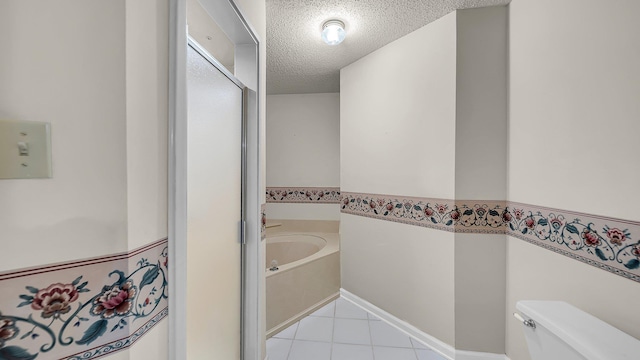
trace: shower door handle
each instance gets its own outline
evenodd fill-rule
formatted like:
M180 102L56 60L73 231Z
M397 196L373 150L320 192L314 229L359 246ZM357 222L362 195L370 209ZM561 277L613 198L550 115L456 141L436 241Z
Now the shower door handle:
M240 220L239 225L240 229L239 233L240 239L239 238L240 244L245 245L246 243L246 221L244 220Z

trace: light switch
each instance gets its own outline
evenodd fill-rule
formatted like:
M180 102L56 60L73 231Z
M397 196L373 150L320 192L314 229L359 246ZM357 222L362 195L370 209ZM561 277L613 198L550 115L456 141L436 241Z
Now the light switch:
M50 124L43 122L19 121L11 120L0 120L0 179L50 178L52 176L51 161L51 153Z
M28 143L24 142L18 142L19 155L22 156L29 156L28 145Z

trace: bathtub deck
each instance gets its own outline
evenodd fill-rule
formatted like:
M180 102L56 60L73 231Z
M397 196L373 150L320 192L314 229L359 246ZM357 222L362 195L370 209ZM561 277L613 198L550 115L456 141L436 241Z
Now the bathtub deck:
M269 360L445 360L445 358L365 311L346 300L339 298L325 306L267 340L267 351Z

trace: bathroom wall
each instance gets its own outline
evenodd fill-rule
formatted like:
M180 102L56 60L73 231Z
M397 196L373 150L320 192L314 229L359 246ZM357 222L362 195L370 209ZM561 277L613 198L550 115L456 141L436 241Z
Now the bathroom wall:
M638 225L623 224L620 219L640 221L636 206L640 198L637 183L640 167L637 157L640 151L637 135L640 131L640 67L640 26L635 15L640 11L640 3L632 0L591 1L513 0L510 5L510 67L509 200L548 207L610 217L608 226L638 230ZM507 355L513 360L529 360L521 328L511 316L516 301L526 299L545 299L566 301L596 316L635 337L640 339L640 314L634 310L640 297L640 283L531 244L513 237L508 237L507 316ZM636 230L622 244L637 243L640 237ZM584 214L568 214L563 221L584 218ZM601 225L593 228L602 234L602 241L607 240ZM561 211L551 211L560 216Z
M325 220L339 220L340 216L338 204L340 183L340 94L336 93L312 94L270 95L267 98L267 126L266 130L267 150L267 203L266 211L269 219ZM312 192L322 192L321 196Z
M10 35L0 38L0 118L51 122L53 175L52 179L0 180L0 196L3 200L0 216L4 260L0 268L0 287L14 291L2 291L0 306L4 315L33 314L35 321L43 321L32 289L43 291L57 283L68 284L77 277L73 285L79 297L70 296L70 303L84 303L101 291L102 285L114 284L118 277L110 271L120 271L136 288L127 301L145 308L136 312L132 309L107 321L95 306L85 306L86 318L67 328L65 335L86 340L84 345L59 343L43 357L58 358L81 351L92 356L109 352L114 359L142 358L150 354L159 359L166 358L167 321L161 321L166 315L166 299L160 298L165 290L167 218L167 141L168 1L88 1L64 0L53 3L13 0L0 3L0 32ZM5 346L20 346L33 354L39 350L16 338L8 341ZM88 324L106 328L103 336L89 337ZM24 322L17 322L23 336L27 332ZM57 321L48 326L55 332L62 323ZM154 286L159 302L151 305L157 298L148 292ZM119 353L115 351L132 345L136 345ZM37 338L46 341L46 333Z
M343 201L341 221L342 287L449 345L444 351L468 351L504 354L505 246L504 226L500 214L505 210L506 188L507 114L507 35L508 13L506 7L491 7L454 12L390 44L343 69L341 73L341 172Z
M341 189L343 193L385 194L396 195L401 202L407 197L453 199L455 194L456 50L456 14L452 13L372 53L341 70L340 117L341 154L340 161ZM453 232L341 213L341 275L343 288L447 343L453 345L455 341L454 316L454 236Z
M0 41L2 52L0 59L0 117L7 119L51 122L53 179L0 180L0 196L4 205L0 208L0 227L4 241L2 251L6 258L0 266L1 271L120 252L128 249L127 224L125 33L125 1L108 2L63 0L55 4L32 1L11 0L0 3L0 31L5 34Z
M457 10L456 138L455 163L455 198L471 204L487 205L486 200L506 200L507 119L508 9L504 6ZM504 234L499 231L492 233L455 233L455 349L504 354L504 319L506 271L506 247Z
M443 48L421 39L410 46L400 47L418 34L434 32L451 14L345 68L341 74L341 178L344 201L341 214L343 288L461 350L501 353L503 335L507 354L512 360L529 359L520 327L511 317L518 299L551 299L568 301L638 338L637 319L630 311L640 292L638 269L640 220L630 214L638 194L632 183L639 170L634 156L639 150L632 134L639 132L637 98L640 91L639 48L628 45L638 43L640 32L631 15L639 6L633 2L598 3L513 0L509 12L509 66L504 55L506 17L505 8L462 10L448 30L457 38L456 69L452 74L446 64L434 64L422 59L420 67L410 62L418 51L436 51ZM447 87L438 82L439 94L428 94L434 80L421 78L433 65L440 76L456 80L453 120L440 120L439 126L450 124L456 133L439 144L446 132L433 127L424 132L424 123L411 123L403 117L417 109L424 120L440 108L420 109L420 102L397 100L387 87L407 97L419 92L423 101L448 99ZM422 325L420 317L430 316L431 297L420 298L423 306L410 307L416 292L410 284L428 282L433 271L441 275L435 282L455 287L451 292L432 286L432 292L456 305L453 309L432 304L448 317ZM450 234L416 227L404 224L453 231L454 250L448 253L432 246L427 231L441 237ZM375 81L391 68L399 79L405 71L414 72L414 79ZM490 226L483 229L465 228L471 219L491 220ZM423 170L443 177L441 182L431 185ZM450 210L452 205L461 210L467 202L469 218ZM436 191L454 181L454 194ZM506 96L510 98L509 125L505 122ZM428 185L428 191L415 190L415 184ZM500 12L500 21L483 21ZM477 215L494 209L494 215L482 218ZM394 53L378 63L374 62L388 51ZM409 242L411 230L419 241ZM428 260L412 260L425 253ZM403 61L401 70L392 65ZM499 323L504 318L507 333ZM509 69L509 84L504 70ZM452 271L445 267L455 262ZM446 158L453 150L455 158ZM507 233L506 243L500 232Z

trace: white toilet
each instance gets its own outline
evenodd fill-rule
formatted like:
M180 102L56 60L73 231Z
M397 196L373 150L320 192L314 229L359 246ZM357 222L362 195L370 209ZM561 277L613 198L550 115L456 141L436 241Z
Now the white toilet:
M530 354L532 360L640 360L640 341L595 317L576 308L567 303L558 301L520 301L515 305L521 316L517 313L513 315L523 322L523 326Z

